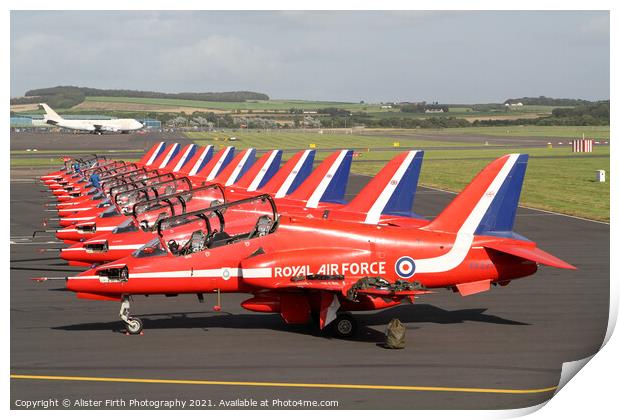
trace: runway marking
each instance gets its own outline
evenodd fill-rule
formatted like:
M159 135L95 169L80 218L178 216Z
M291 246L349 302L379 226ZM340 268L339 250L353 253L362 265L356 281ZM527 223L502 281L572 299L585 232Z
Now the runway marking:
M308 388L349 389L387 390L402 391L458 392L465 393L522 394L529 394L555 392L557 386L535 389L506 389L484 388L450 387L415 386L383 385L351 384L294 383L282 382L262 382L228 381L188 380L160 379L128 378L100 377L59 376L37 375L27 375L11 374L10 379L39 380L66 381L128 383L163 384L192 385L214 385L237 386L260 387L285 387Z

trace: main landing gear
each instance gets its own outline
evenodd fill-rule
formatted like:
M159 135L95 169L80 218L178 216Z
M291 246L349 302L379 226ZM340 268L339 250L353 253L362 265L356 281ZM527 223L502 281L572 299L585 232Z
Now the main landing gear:
M343 312L337 315L336 319L332 322L330 326L333 334L340 338L351 338L356 334L357 330L357 322L353 316L349 313Z
M136 335L141 333L143 329L143 322L138 317L129 317L130 303L129 296L123 296L121 300L120 316L121 320L125 323L127 333L132 335Z

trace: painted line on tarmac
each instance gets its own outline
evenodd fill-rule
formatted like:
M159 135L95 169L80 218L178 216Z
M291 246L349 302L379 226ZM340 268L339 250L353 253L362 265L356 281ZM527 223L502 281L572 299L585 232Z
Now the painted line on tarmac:
M64 243L62 242L53 241L41 242L24 242L14 241L10 241L10 245L42 245L53 244L64 245Z
M450 387L412 386L386 385L346 384L295 383L281 382L262 382L228 381L188 380L158 379L130 378L98 377L58 376L27 375L11 374L10 379L35 380L68 381L97 382L127 383L162 384L191 385L213 385L259 387L284 387L307 388L351 389L410 391L452 392L469 393L519 394L530 394L554 392L558 386L534 389L506 389L484 388Z

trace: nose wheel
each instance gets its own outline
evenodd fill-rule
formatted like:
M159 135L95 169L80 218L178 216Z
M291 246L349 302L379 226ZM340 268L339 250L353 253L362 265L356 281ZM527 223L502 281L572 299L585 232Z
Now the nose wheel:
M143 323L141 319L137 318L129 318L128 322L125 323L127 331L129 334L136 335L141 333L143 329Z
M127 333L133 335L137 335L141 333L143 329L143 321L136 317L130 317L130 303L129 296L123 296L121 302L120 315L119 313L121 319L124 323L126 328Z

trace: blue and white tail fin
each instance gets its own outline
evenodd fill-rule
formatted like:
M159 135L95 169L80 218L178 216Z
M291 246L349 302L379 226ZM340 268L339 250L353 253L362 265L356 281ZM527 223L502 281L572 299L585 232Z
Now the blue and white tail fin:
M514 223L521 193L528 161L528 154L520 154L518 155L511 155L515 162L512 168L496 194L493 200L479 224L475 232L476 235L487 235L523 238L513 232Z
M303 150L298 152L286 162L268 182L257 190L257 192L270 194L277 198L281 198L294 192L308 177L311 174L315 155L315 150Z
M164 142L159 142L151 147L147 153L140 159L139 164L146 166L150 166L154 162L165 149L166 143Z
M454 243L448 252L440 256L415 260L416 272L422 273L445 272L459 266L466 259L477 235L494 236L498 238L482 238L479 244L487 249L505 254L523 260L527 260L563 269L576 269L572 265L538 248L535 243L524 238L513 232L514 222L528 160L528 154L512 154L501 157L484 168L464 190L430 223L421 229L456 233ZM459 288L462 294L470 294L464 292Z
M489 235L511 237L516 236L512 231L529 155L523 154L510 154L496 160L483 169L465 189L430 223L425 228L431 230L436 230L474 235Z
M293 193L289 197L292 199L306 201L306 207L311 208L317 208L320 202L343 203L351 165L353 152L352 150L341 150L330 155L317 167L303 184Z
M229 146L221 150L214 156L212 160L207 163L196 175L201 177L205 177L206 181L212 181L230 162L234 156L235 147Z
M198 146L194 144L187 144L179 153L176 158L169 163L169 167L171 168L171 171L176 173L181 171L185 165L189 163L198 149Z
M207 145L198 150L190 160L185 167L181 168L181 172L190 176L194 176L200 172L213 157L213 151L214 149L212 145Z
M396 155L356 196L350 203L341 210L365 214L364 224L377 224L380 220L382 215L390 215L421 218L420 216L414 215L411 210L413 206L423 159L424 151L414 150Z
M221 184L225 186L230 186L236 182L240 177L244 175L247 170L254 164L255 161L256 149L250 148L237 154L216 177L212 179L213 182Z
M282 150L274 150L264 154L254 164L235 184L236 187L245 189L249 192L253 192L256 191L265 185L278 171L281 162Z
M179 143L174 143L174 144L168 151L164 158L160 164L157 169L163 169L174 159L181 149L181 147Z

